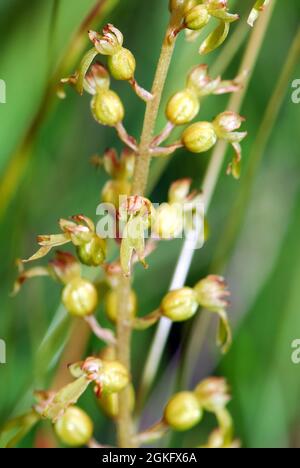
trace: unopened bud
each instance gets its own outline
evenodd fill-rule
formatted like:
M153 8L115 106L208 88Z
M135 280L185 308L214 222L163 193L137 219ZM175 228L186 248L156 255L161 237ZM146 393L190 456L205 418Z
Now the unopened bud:
M205 152L209 150L216 144L217 140L217 136L213 125L209 122L200 122L193 124L184 131L182 137L182 141L184 145L190 152L195 153L200 153Z
M186 431L194 427L201 421L203 413L196 396L195 396L193 392L180 392L171 398L165 409L164 418L165 422L173 429L177 431Z
M93 433L93 423L91 419L84 411L77 407L73 406L68 408L62 417L56 422L54 427L57 435L61 442L69 446L74 447L79 447L85 445L89 442L92 437Z
M113 419L117 418L119 414L119 397L117 393L113 393L111 394L107 394L103 395L98 399L99 405L105 414L109 417ZM128 399L129 399L128 403L131 413L134 409L135 403L135 393L132 385L128 385Z
M79 317L84 317L93 314L97 306L98 302L98 294L96 289L94 285L90 282L84 279L80 278L75 278L67 284L63 291L62 300L65 307L71 315Z
M129 384L129 376L127 370L124 365L117 361L108 360L108 361L93 357L89 357L80 365L87 378L96 384L95 391L97 397L107 394L118 393L124 389Z
M100 385L101 393L105 394L118 393L124 389L128 385L129 381L129 377L128 373L126 369L120 362L116 361L103 361L103 366L101 370Z
M186 27L191 30L195 30L196 31L200 30L207 25L211 17L209 13L206 5L197 5L193 7L193 8L186 12L184 19Z
M198 114L200 109L200 105L199 100L196 94L192 90L186 89L184 91L176 93L168 102L166 112L166 116L169 121L175 125L183 125L189 123Z
M206 410L212 412L217 412L222 409L227 405L230 400L230 397L228 385L225 379L219 378L209 378L200 383L196 388L194 392L197 398L200 405Z
M124 107L118 95L114 92L110 90L100 90L93 98L91 104L91 109L94 117L97 122L103 125L114 127L124 119L125 112Z
M165 297L162 302L161 307L162 314L166 317L175 322L185 321L194 316L197 311L198 307L197 296L193 289L189 288L183 288L173 291L169 292Z
M108 318L114 323L118 322L117 321L119 305L118 300L118 294L116 290L112 290L106 295L105 304L105 311ZM127 312L132 320L136 315L137 309L137 297L134 291L131 290L127 300Z
M86 75L84 81L84 88L89 94L95 95L101 90L108 90L110 85L110 78L108 73L106 69L100 63L96 63L91 66L90 71Z
M118 208L120 203L120 197L126 197L130 195L131 189L131 185L128 181L124 180L109 180L105 185L102 191L102 201L105 203L111 204Z
M215 312L228 308L228 299L230 295L225 279L219 276L211 275L197 283L194 289L197 295L198 300L200 305L208 310Z
M170 188L168 196L169 198L170 203L182 203L186 201L190 191L192 180L187 178L185 179L181 179L173 183Z
M103 264L106 258L107 248L106 241L98 236L94 235L91 241L83 244L77 247L77 253L80 260L84 265L91 266L99 266Z
M136 61L134 56L131 51L127 49L122 47L119 51L112 55L108 59L108 64L110 72L113 77L118 80L131 80L134 76L135 71L136 67Z

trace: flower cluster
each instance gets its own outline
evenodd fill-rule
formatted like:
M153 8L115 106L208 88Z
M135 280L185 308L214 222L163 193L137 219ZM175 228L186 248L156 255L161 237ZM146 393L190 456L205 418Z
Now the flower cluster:
M231 398L227 382L221 378L212 377L200 382L193 391L181 391L172 396L165 407L164 414L162 420L147 431L138 435L137 439L143 441L153 441L160 437L170 429L180 432L188 431L198 425L202 420L205 412L214 414L218 422L218 426L209 437L207 444L200 448L235 448L239 447L239 441L233 439L233 425L231 416L227 408L227 405Z
M227 352L231 344L232 338L226 310L229 304L228 300L230 295L226 283L222 277L211 275L197 283L194 288L190 288L186 287L181 289L169 292L162 301L160 308L162 315L175 322L179 322L187 320L194 316L199 308L202 307L210 312L218 314L220 321L217 341L223 352Z
M93 424L89 416L75 405L88 387L92 386L99 405L108 416L119 421L122 399L118 394L126 389L128 409L134 409L135 393L131 380L130 371L124 364L120 350L119 328L143 330L155 324L163 317L175 322L182 322L193 318L201 307L219 317L219 327L217 341L223 352L228 352L232 339L227 313L229 292L226 282L221 276L211 275L201 280L193 287L184 287L168 292L162 299L157 309L147 315L138 315L138 298L131 281L135 263L140 262L147 268L147 258L160 242L176 238L184 231L183 214L194 215L203 198L201 193L191 190L192 179L179 179L170 186L167 203L156 208L143 192L134 188L141 175L135 169L141 160L171 155L179 148L184 148L193 153L206 153L220 140L230 143L236 153L227 171L236 178L240 176L241 143L248 133L239 131L244 119L236 113L229 111L222 112L212 121L193 121L199 114L202 102L207 96L238 92L243 87L243 75L231 80L224 80L220 77L210 78L207 65L197 65L187 76L184 89L171 96L165 109L166 125L160 134L153 136L154 124L147 132L147 145L127 133L124 125L125 109L120 97L111 88L111 78L128 82L140 98L147 103L146 124L149 117L157 113L161 91L156 82L164 72L161 68L157 75L152 94L140 87L135 79L136 61L132 52L124 47L123 33L110 23L101 32L89 31L89 38L93 45L83 58L76 73L61 81L71 85L82 95L84 91L91 96L91 112L97 123L114 128L124 147L119 156L115 149L107 149L101 157L94 157L94 162L104 168L110 178L101 190L101 201L114 208L111 218L117 227L113 239L118 251L116 258L112 258L115 253L107 239L100 235L91 219L81 214L59 221L60 233L38 236L39 250L27 260L19 261L19 274L14 287L14 294L18 293L26 280L41 276L49 276L62 285L61 300L70 315L86 321L95 335L109 346L95 356L91 356L69 367L74 381L57 392L36 392L37 403L32 411L25 416L21 423L30 427L44 417L53 421L56 434L63 443L72 446L91 444ZM169 429L184 431L196 426L201 420L205 411L215 414L219 426L211 435L206 446L210 448L236 447L239 443L233 440L232 421L226 407L230 398L227 384L223 379L211 378L202 382L192 391L184 391L173 396L166 406L162 420L152 429L136 436L137 443L155 439ZM204 41L200 48L200 54L207 54L221 45L227 37L231 23L238 19L238 15L229 13L227 0L169 0L170 17L163 49L171 47L178 34L185 29L191 37L197 35L210 23L217 20L218 26ZM68 244L75 248L76 256L68 252L57 251L54 257L47 265L25 269L24 264L44 258L54 248L60 248ZM112 326L117 325L117 337L114 330L103 328L97 314L101 302ZM182 131L179 140L167 145L163 145L175 128L187 125ZM256 14L267 1L257 1L250 22L256 20ZM125 304L120 304L120 295L124 282L128 287ZM99 55L106 57L106 66L96 60ZM81 266L94 268L98 275L92 274ZM193 215L188 229L194 229ZM153 234L148 241L147 233L151 228Z

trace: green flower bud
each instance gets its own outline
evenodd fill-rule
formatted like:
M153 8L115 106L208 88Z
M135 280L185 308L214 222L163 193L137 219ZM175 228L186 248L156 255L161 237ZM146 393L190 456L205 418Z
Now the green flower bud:
M107 394L103 395L98 399L99 405L105 414L109 417L113 419L117 419L119 412L119 397L117 393L110 393L112 394ZM135 402L135 393L132 385L129 385L128 389L129 395L129 405L131 412L134 410Z
M122 103L119 97L114 91L108 90L103 89L96 94L93 98L91 104L91 109L94 117L97 122L103 125L111 126L111 127L115 126L119 123L124 119L125 111Z
M105 185L102 191L102 201L105 203L111 204L118 208L120 203L120 197L125 197L129 196L131 191L131 185L128 181L124 180L109 180Z
M101 64L97 62L91 66L90 71L86 74L83 85L84 85L84 88L89 94L96 95L98 91L104 89L108 90L110 85L110 77L108 72Z
M84 317L93 314L97 306L98 302L98 294L96 289L94 285L90 282L84 279L80 278L75 278L67 284L63 291L62 300L65 307L71 315L79 317Z
M60 440L65 444L72 447L79 447L87 444L92 437L93 433L93 423L91 419L84 411L77 407L73 406L68 408L62 417L56 422L54 427L57 435Z
M171 185L168 196L169 198L170 203L182 203L186 202L190 193L191 183L192 185L192 180L187 178L183 179L178 180Z
M185 431L190 429L197 425L201 421L203 413L198 401L196 397L193 392L180 392L171 398L165 409L164 418L165 422L173 429L177 431Z
M191 9L186 12L184 19L186 27L191 30L196 30L196 31L200 30L207 25L211 17L209 13L206 5L196 5Z
M100 379L101 385L100 385L102 395L106 394L117 393L121 392L125 388L126 388L129 382L129 376L127 370L120 362L116 361L103 361L103 366L101 370Z
M198 122L188 127L183 133L182 137L182 141L184 145L190 152L195 153L200 153L205 152L209 150L216 144L217 140L217 136L213 125L209 122Z
M107 245L105 240L95 235L90 242L82 244L82 245L77 247L77 253L80 260L84 265L91 266L99 266L103 264L106 258L107 249Z
M198 307L197 296L193 289L189 288L184 288L169 292L165 297L162 302L161 307L162 314L166 317L175 322L185 321L194 316L197 311Z
M197 398L200 405L206 410L212 412L217 412L222 409L224 409L230 400L230 397L228 385L225 379L213 377L214 378L209 378L199 383L194 392Z
M110 290L106 296L105 301L105 311L107 316L111 322L116 323L118 314L118 294L116 290ZM131 289L127 302L127 309L128 313L132 319L136 316L137 308L137 297L134 291Z
M106 394L118 393L124 389L129 384L129 377L128 372L125 366L119 362L114 360L110 360L106 361L95 357L88 357L81 365L81 369L86 375L87 379L92 381L96 384L95 391L96 395L99 397Z
M199 113L200 107L200 103L198 98L196 94L192 90L186 89L185 90L177 93L168 101L166 112L166 116L169 121L175 125L183 125L189 123Z
M108 59L108 64L110 72L113 77L118 80L131 80L134 76L135 71L136 67L136 61L134 56L131 51L125 48L121 48L119 51L112 55Z

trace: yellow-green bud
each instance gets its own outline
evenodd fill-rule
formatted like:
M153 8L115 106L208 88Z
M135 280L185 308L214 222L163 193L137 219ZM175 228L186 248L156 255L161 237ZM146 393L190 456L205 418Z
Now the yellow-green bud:
M113 419L117 419L119 412L119 397L117 393L114 393L110 394L105 394L103 395L98 399L99 405L104 412L107 416ZM129 407L132 412L134 410L135 402L135 393L132 385L129 385L128 390L129 402Z
M79 408L74 406L75 407L69 407L64 414L56 423L54 427L57 435L60 440L65 444L72 447L79 447L87 444L92 437L93 433L93 423L91 419L84 411Z
M166 116L169 121L175 125L183 125L189 123L199 113L200 107L200 102L195 93L192 90L186 89L185 90L177 93L168 101L166 112Z
M165 409L164 418L165 422L173 429L177 431L185 431L191 429L201 421L203 413L198 401L196 397L193 392L180 392L171 398Z
M123 105L119 97L114 91L102 89L97 92L97 93L93 98L91 104L91 109L94 117L97 122L103 125L114 126L121 122L124 118L125 112Z
M86 75L84 81L84 89L89 93L93 95L97 94L98 91L104 89L108 90L110 85L110 77L108 71L99 63L97 62L91 66L90 71Z
M212 377L205 380L198 384L194 392L197 398L200 405L206 410L212 412L217 412L222 409L227 405L230 400L229 390L228 385L225 379L221 378Z
M208 11L207 6L203 5L196 5L191 9L187 11L184 18L185 24L188 29L195 30L199 30L206 26L210 20L211 16Z
M171 320L176 322L185 321L194 316L197 311L198 307L197 296L193 289L189 288L184 288L169 292L165 297L162 302L161 307L162 314L167 317Z
M168 203L162 205L157 209L155 218L154 227L154 232L158 235L160 239L170 239L174 238L179 235L182 231L183 227L183 210L179 204L166 204Z
M119 51L112 55L108 59L108 66L111 74L115 79L120 80L131 80L134 76L135 71L136 67L136 61L134 56L131 51L125 48L121 48Z
M107 248L106 241L95 235L90 242L82 244L82 245L77 247L77 253L80 260L84 265L91 266L99 266L103 264L106 258Z
M187 178L183 179L178 180L172 184L169 190L169 194L168 195L170 203L183 203L187 201L189 195L192 182L192 180Z
M105 311L107 316L111 322L115 323L117 322L118 310L119 306L118 305L118 294L116 290L112 290L107 293L105 301ZM137 297L134 291L131 290L127 300L127 310L128 314L132 319L136 316L137 308Z
M98 294L96 289L94 285L90 282L81 278L75 278L68 283L65 287L63 291L62 300L65 307L71 315L79 317L84 317L93 314L97 306L98 302Z
M109 180L105 185L102 191L102 200L104 203L111 204L118 208L120 203L120 197L125 197L129 196L131 191L131 185L128 181L124 180Z
M205 152L209 150L216 144L217 140L217 136L213 125L209 122L198 122L188 127L183 133L182 137L182 141L184 145L190 152L195 153L200 153Z
M101 380L101 390L103 395L105 394L118 393L124 389L128 385L129 381L129 376L127 370L120 362L116 361L103 361L103 365L101 369L100 382Z

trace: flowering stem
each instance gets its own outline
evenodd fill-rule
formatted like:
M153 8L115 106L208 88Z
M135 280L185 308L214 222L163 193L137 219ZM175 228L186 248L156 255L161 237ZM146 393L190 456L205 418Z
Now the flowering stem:
M151 145L157 118L162 95L168 72L175 46L175 39L171 33L180 22L181 18L178 13L173 13L170 20L164 40L153 84L152 91L153 99L147 102L141 139L137 157L132 187L132 195L144 196L147 185L151 159ZM117 352L118 360L128 369L129 373L131 368L130 355L130 351L132 328L132 323L130 319L130 311L128 307L128 298L130 293L131 283L130 278L126 278L121 275L118 290L118 305L117 338ZM117 423L118 446L122 448L129 448L133 446L133 425L129 402L130 396L130 389L126 388L119 396L119 412Z
M141 139L137 161L135 169L132 191L133 195L142 195L145 193L147 185L151 159L150 149L152 141L162 95L174 50L176 39L171 37L171 31L175 29L180 22L181 18L176 11L171 17L170 23L167 29L162 48L151 93L153 95L153 99L147 103Z

